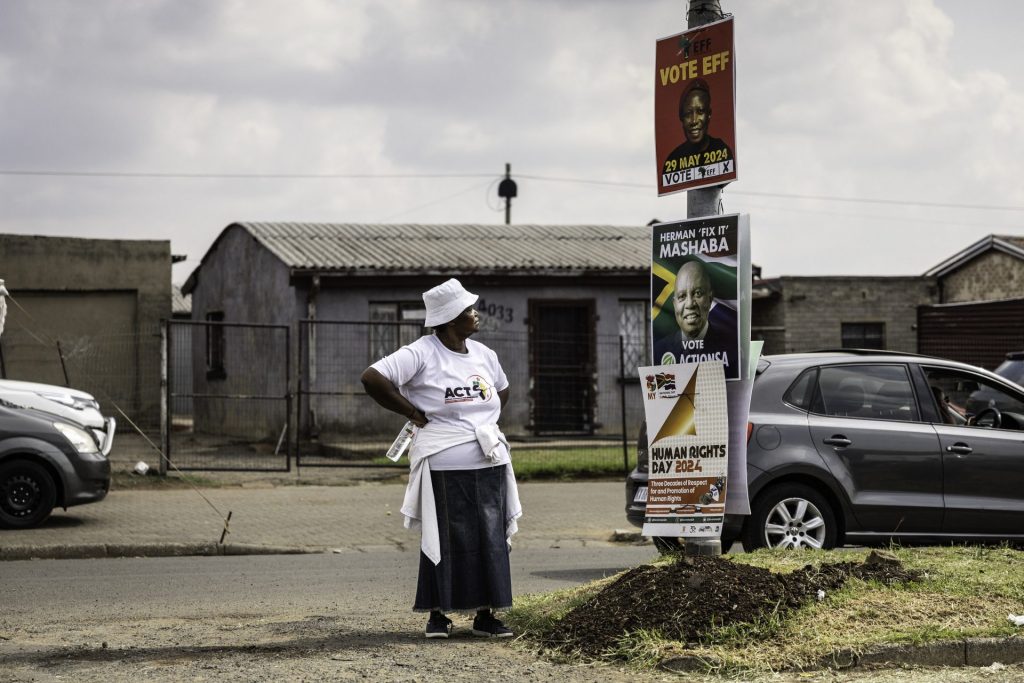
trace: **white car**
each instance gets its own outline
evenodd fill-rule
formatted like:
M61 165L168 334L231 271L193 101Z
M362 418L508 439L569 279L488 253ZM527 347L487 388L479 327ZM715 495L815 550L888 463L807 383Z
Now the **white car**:
M0 398L17 406L34 409L56 415L86 428L94 437L101 453L106 456L111 450L116 429L116 420L112 417L106 418L100 413L99 404L91 394L74 389L52 385L12 380L0 379Z

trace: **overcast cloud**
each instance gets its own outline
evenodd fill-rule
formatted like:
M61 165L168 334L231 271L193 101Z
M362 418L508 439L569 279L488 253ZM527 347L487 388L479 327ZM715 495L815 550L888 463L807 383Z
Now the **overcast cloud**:
M501 223L496 181L509 161L519 184L513 222L636 225L685 217L685 194L656 198L653 129L654 40L685 29L685 0L614 1L298 0L3 0L0 17L0 232L171 240L173 251L190 259L174 268L175 281L183 282L221 230L232 221L457 222ZM767 275L918 274L988 233L1024 236L1024 54L1017 35L1024 11L1016 0L967 3L942 0L722 0L723 9L736 15L739 180L725 189L724 209L751 214L754 258ZM409 174L416 178L162 178L143 175L164 174ZM10 171L126 173L136 178L15 174ZM1009 207L995 212L942 206L950 204ZM924 204L872 204L867 198Z

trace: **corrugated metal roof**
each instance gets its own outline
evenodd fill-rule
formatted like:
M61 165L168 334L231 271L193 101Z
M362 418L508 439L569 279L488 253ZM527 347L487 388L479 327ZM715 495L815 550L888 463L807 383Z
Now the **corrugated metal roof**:
M990 234L957 253L925 272L924 276L935 276L941 278L959 268L980 255L992 249L1002 252L1014 257L1024 260L1024 238L1015 236L999 235Z
M401 224L362 224L245 222L237 223L293 270L389 272L456 271L465 273L523 271L527 272L578 271L647 271L650 263L650 229L642 226L563 225Z
M172 314L184 314L191 313L191 294L187 295L183 294L180 286L172 284Z

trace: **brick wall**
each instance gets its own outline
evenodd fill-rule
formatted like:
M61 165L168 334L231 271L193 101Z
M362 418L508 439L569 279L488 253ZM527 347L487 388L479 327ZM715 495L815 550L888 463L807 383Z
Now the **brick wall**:
M1024 297L1024 261L999 251L991 250L973 259L961 268L942 278L942 303L953 303L977 301L988 301Z
M842 323L883 323L885 344L886 349L917 352L916 312L919 305L937 303L937 286L934 278L914 277L852 277L784 277L780 279L785 329L785 352L798 352L842 347Z

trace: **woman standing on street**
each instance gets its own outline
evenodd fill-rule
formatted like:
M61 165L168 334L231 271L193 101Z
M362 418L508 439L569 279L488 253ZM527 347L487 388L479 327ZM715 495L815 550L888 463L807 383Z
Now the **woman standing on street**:
M522 513L506 440L496 423L508 396L508 381L494 351L468 338L479 330L479 316L473 305L479 299L454 278L422 294L426 309L425 326L433 328L435 334L424 336L370 366L360 377L367 393L381 406L405 417L419 427L410 449L410 475L402 510L407 528L421 526L421 555L414 611L431 613L425 630L426 638L448 638L453 624L444 614L453 611L475 611L473 634L485 637L509 637L513 634L491 611L512 606L508 539L518 530L516 521Z

